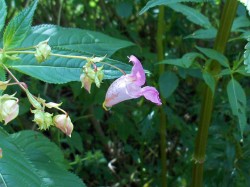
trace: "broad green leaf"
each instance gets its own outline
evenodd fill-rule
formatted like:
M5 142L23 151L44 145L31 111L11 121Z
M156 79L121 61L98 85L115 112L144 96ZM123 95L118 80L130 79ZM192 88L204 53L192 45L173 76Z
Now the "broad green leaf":
M30 30L34 12L36 8L38 1L39 0L34 0L32 4L21 12L10 21L6 28L4 32L3 38L4 48L6 50L20 46L20 45L27 35Z
M50 140L46 138L41 134L33 131L25 130L26 131L22 131L10 135L11 139L14 141L18 142L18 145L22 147L24 150L25 151L31 151L35 149L36 149L36 151L45 153L51 160L61 168L65 168L66 167L64 157L60 149L56 145L56 144L50 142ZM30 141L33 139L38 139L38 141Z
M185 68L189 68L192 64L196 58L204 58L201 54L193 52L185 54L182 58L176 59L170 59L164 60L158 63L159 64L166 64L173 65Z
M232 111L233 115L237 116L237 119L238 117L240 127L241 135L243 138L243 133L245 128L247 124L246 111L246 97L245 92L241 85L233 78L229 81L229 82L227 86L227 92L229 101Z
M22 47L32 46L36 45L40 42L50 38L49 45L54 49L60 49L75 50L86 53L89 53L93 55L98 55L102 56L107 55L108 57L120 49L133 45L131 42L118 39L109 36L101 33L92 31L74 28L65 28L53 25L41 25L33 27L32 26L32 30L24 41Z
M224 55L213 49L208 48L204 48L196 46L196 48L204 54L209 58L215 60L223 66L228 68L230 67L229 64L228 60Z
M28 75L48 83L65 83L73 81L80 81L80 75L82 72L82 67L85 65L86 61L79 59L73 59L57 57L51 57L43 63L38 63L33 55L20 55L21 60L15 61L9 61L5 64L11 68ZM108 65L104 65L103 72L104 70L104 79L112 79L120 77L122 73L116 69ZM107 58L103 61L119 68L126 72L130 72L131 66L127 64ZM53 53L58 53L66 55L86 55L86 53L78 52L74 52L67 50L53 50ZM90 58L92 55L87 54Z
M5 24L5 19L7 14L7 10L5 0L0 0L0 16L1 14L0 19L0 33Z
M241 28L248 27L250 26L250 22L248 18L245 16L239 16L241 17L237 17L234 21L231 29L232 32L236 32L237 31Z
M212 28L204 29L200 29L196 31L190 35L189 35L186 37L184 38L188 38L201 39L214 39L216 37L217 31L214 27L210 27Z
M219 74L219 76L223 76L232 74L232 73L231 69L223 69Z
M90 57L94 55L107 55L109 56L119 49L132 45L132 43L113 38L103 34L96 32L78 29L68 28L64 28L52 25L42 25L31 28L32 30L29 35L24 41L21 47L34 46L50 37L49 44L52 48L52 52L67 55L89 56ZM34 57L34 55L20 55L21 60L17 61L9 61L6 63L9 67L43 81L50 83L65 83L73 81L79 81L82 68L86 62L86 61L78 59L61 58L57 57L51 57L43 63L38 63ZM118 70L108 65L104 65L104 79L113 79L121 76L123 74ZM131 66L127 64L107 58L103 61L112 65L112 66L116 66L126 72L130 72Z
M177 3L173 4L169 4L168 6L175 11L180 13L184 15L190 21L195 24L199 25L203 27L208 28L212 27L211 23L209 22L208 18L195 9L185 5Z
M147 3L139 13L140 15L146 12L147 11L149 11L147 10L156 6L163 5L167 5L175 3L186 2L204 2L204 0L151 0L147 2Z
M206 84L208 85L214 95L215 89L215 85L216 83L214 78L211 74L207 72L203 72L203 74L202 72L203 78Z
M165 98L166 98L172 95L172 94L176 89L177 88L179 83L179 79L176 74L170 71L167 71L165 72L161 75L159 79L159 83L161 95Z
M41 134L37 132L31 131L21 131L17 133L11 135L7 134L1 127L0 131L1 147L3 156L0 160L0 182L1 186L68 186L84 187L85 186L81 179L66 170L66 166L64 164L63 154L57 146Z

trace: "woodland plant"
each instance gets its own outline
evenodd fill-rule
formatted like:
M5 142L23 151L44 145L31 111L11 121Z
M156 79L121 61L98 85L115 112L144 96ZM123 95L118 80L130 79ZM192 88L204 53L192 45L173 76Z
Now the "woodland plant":
M30 111L34 116L33 122L37 124L39 130L47 130L51 127L55 127L59 129L64 133L70 137L74 127L68 113L61 108L62 103L48 102L39 96L34 96L30 91L27 84L19 81L12 71L13 69L29 75L33 77L51 83L61 83L61 76L67 77L63 83L75 80L77 76L79 81L81 81L83 87L90 93L91 89L91 84L94 83L99 88L104 79L120 77L119 72L125 74L110 86L112 87L108 90L106 99L103 106L106 109L122 101L139 97L143 95L149 100L157 104L161 104L158 91L153 87L148 87L140 88L145 82L145 74L142 66L139 60L132 56L129 58L134 64L132 70L132 74L126 74L126 69L121 69L124 67L130 68L131 67L120 62L114 62L107 58L108 54L102 57L95 57L94 54L83 54L74 49L75 45L71 45L72 49L59 48L54 51L53 44L50 46L50 39L52 42L55 36L51 35L47 39L35 44L36 40L32 41L35 45L29 46L25 45L30 42L27 38L32 36L38 34L38 38L45 38L43 33L31 28L31 23L33 15L39 0L34 0L31 5L14 17L8 24L4 30L2 41L2 47L0 50L0 74L1 79L0 83L1 93L2 95L8 87L15 85L19 86L26 95L32 107ZM18 117L19 109L19 99L11 95L5 94L0 97L0 122L4 121L5 126L11 121ZM25 180L21 182L12 178L7 176L8 172L1 175L3 185L8 185L12 182L19 185L24 186L30 183L29 179ZM45 181L38 177L36 182L40 186L44 185L48 186L52 184L59 186L63 183L62 176L54 180L52 176L48 176L51 181ZM0 157L3 158L1 164L8 163L8 158L14 157L6 144L1 147ZM1 0L0 5L2 18L0 26L1 30L4 26L4 21L7 13L5 1ZM74 176L72 182L77 184L77 186L84 185ZM55 58L69 59L61 63L59 59L58 64L54 64ZM46 66L63 68L62 70L50 71L52 70ZM127 42L123 42L120 47L125 47L131 44ZM8 170L8 166L1 168L1 173ZM107 67L112 69L112 73L105 72ZM58 80L54 80L53 74L61 74L57 76ZM40 71L40 66L44 66L45 72ZM72 72L71 67L78 68L77 71ZM6 80L6 73L9 75L10 79ZM59 38L63 33L58 32L57 34ZM76 34L80 30L75 30L72 34ZM92 35L87 30L85 35ZM70 186L71 182L67 182L66 186ZM97 37L94 32L92 38ZM38 171L44 178L46 174L42 174ZM25 60L30 66L25 65ZM6 133L1 128L1 133ZM44 25L46 31L48 26ZM28 63L27 58L31 58ZM34 157L31 154L29 158ZM48 27L55 27L50 25ZM100 37L107 37L103 35ZM98 66L100 64L103 66Z
M153 31L150 23L143 32L152 34L157 43L151 46L157 54L157 63L153 63L159 68L149 79L159 78L159 84L148 82L151 86L146 85L146 71L143 66L148 68L147 59L150 52L144 53L145 58L137 58L137 52L127 53L130 64L111 59L118 50L135 45L131 42L114 38L99 32L74 28L67 28L54 25L44 25L30 26L39 0L34 0L24 9L12 18L8 20L6 1L0 0L0 121L4 125L0 129L0 186L86 186L82 179L67 170L73 168L78 175L83 167L88 170L82 178L87 179L90 186L100 186L106 184L103 178L111 178L107 185L118 186L189 186L199 187L220 185L250 186L249 175L249 151L247 151L249 128L247 122L247 97L241 81L244 76L249 76L249 42L245 48L245 52L240 51L237 57L226 56L228 41L234 42L240 39L249 39L249 30L245 30L245 24L250 25L250 21L242 17L235 19L238 5L238 0L215 1L193 0L149 0L142 9L134 2L122 1L116 6L118 21L123 28L132 20L139 20L137 27L130 27L143 30L140 24L144 18L158 19L157 28ZM70 107L81 112L84 107L78 98L68 101L62 97L54 100L41 93L33 94L34 88L20 74L28 75L33 79L52 84L80 83L73 89L73 94L84 88L85 94L78 97L93 97L93 103L102 98L97 94L104 90L103 110L99 104L97 109L92 105L86 110L90 115L78 116L73 112L67 112ZM185 16L190 24L183 24L176 34L183 32L188 28L199 28L183 40L178 40L186 49L180 53L182 57L174 59L170 56L178 56L173 49L166 49L168 42L177 49L174 39L169 36L171 27L175 27L166 12L167 8ZM191 121L198 125L179 127L191 119L193 106L187 107L192 100L186 89L197 77L200 83L193 85L202 99L201 104L195 111L199 122ZM11 134L7 132L9 126L17 126L20 122L19 118L24 108L24 100L29 101L27 113L32 114L32 119L27 119L26 123L35 125L29 130L23 130ZM211 23L207 17L202 14L202 6L218 7L218 3L222 4L223 9L219 23ZM83 139L77 130L86 126L75 125L78 119L89 118L99 137L85 133ZM104 17L99 11L108 9L109 1L89 1L90 7L96 7L94 11L102 20L109 19L107 11ZM232 115L225 114L228 110L217 112L218 99L215 94L221 94L227 110L230 106ZM224 146L227 150L227 159L232 164L227 167L218 166L225 158L214 150L221 149L225 153ZM105 134L123 134L123 143L115 143L106 137ZM219 120L232 125L226 134L218 130L214 132L214 128L220 129ZM118 103L144 97L130 108ZM77 153L63 151L66 140L72 144ZM133 8L141 11L129 21L125 19ZM137 43L134 30L125 30L126 36ZM192 48L184 43L190 39L197 40L192 42L195 52L186 52ZM97 147L105 151L95 151L92 142L102 142ZM115 79L108 88L102 87L108 79ZM68 139L60 138L58 130L67 135ZM241 0L249 12L250 2ZM59 19L64 1L59 1ZM89 147L83 148L82 139L88 141ZM215 123L210 130L215 137L209 137L209 126ZM66 163L64 157L73 158L73 162ZM50 131L52 143L45 135ZM184 98L186 103L179 103L178 98ZM107 129L105 133L100 125L107 125ZM10 94L13 86L20 87ZM142 38L142 43L147 40L150 36ZM127 141L129 136L133 136L133 141ZM82 103L88 106L88 98ZM239 128L233 128L236 120ZM118 129L115 133L111 132L113 127ZM136 166L125 166L130 162ZM211 145L213 151L206 151ZM181 85L180 77L185 84ZM51 91L57 90L55 85ZM120 59L126 59L123 54ZM196 142L193 147L190 142ZM60 25L60 18L56 24ZM151 101L146 104L145 99ZM218 180L214 173L218 173ZM104 172L101 172L105 163ZM91 14L91 19L96 15ZM233 49L238 49L236 44ZM196 140L191 138L196 135ZM75 9L81 9L80 5ZM97 176L95 181L93 175Z

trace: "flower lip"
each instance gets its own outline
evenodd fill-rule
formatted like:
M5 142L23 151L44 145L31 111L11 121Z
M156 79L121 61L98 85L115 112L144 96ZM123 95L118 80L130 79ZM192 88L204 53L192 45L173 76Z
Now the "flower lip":
M136 79L135 83L139 86L140 86L144 85L146 80L145 73L140 61L133 55L132 54L129 58L129 62L132 62L133 64L132 71L131 69L131 74L135 79L136 77Z

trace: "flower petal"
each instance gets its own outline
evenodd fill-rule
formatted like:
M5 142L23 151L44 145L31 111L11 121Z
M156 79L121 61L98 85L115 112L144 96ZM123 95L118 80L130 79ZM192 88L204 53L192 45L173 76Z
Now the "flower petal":
M130 75L126 75L122 76L113 82L110 86L106 94L106 99L105 97L104 105L108 107L112 107L114 105L123 101L131 99L140 97L140 87L134 84L133 80Z
M162 104L160 99L159 97L159 93L156 89L156 88L148 86L144 87L140 90L141 95L142 95L148 100L158 105L161 105Z
M133 63L133 67L132 68L131 73L130 75L136 78L135 83L136 85L140 86L144 85L146 80L145 75L145 73L140 61L134 56L132 54L129 58L129 61Z
M126 100L138 98L138 97L143 96L147 99L154 103L158 104L156 105L162 105L161 101L159 97L159 92L153 87L148 86L141 88L141 86L145 84L145 79L146 79L144 70L141 64L141 63L135 56L131 55L129 58L129 61L133 62L133 67L131 71L131 74L124 75L119 78L112 83L109 88L106 94L105 100L103 104L103 106L106 110L106 107L111 107L116 104Z

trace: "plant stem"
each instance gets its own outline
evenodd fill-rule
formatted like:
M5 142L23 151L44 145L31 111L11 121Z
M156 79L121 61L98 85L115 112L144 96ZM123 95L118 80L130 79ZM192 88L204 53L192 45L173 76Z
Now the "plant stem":
M8 73L15 81L25 93L27 89L24 85L23 87L23 83L18 81L18 80L7 67L3 64L2 65L4 68Z
M35 51L5 51L5 54L35 54Z
M167 173L167 168L166 149L166 128L167 122L166 115L162 106L160 109L160 138L161 162L161 186L163 187L167 187L167 179L166 181ZM164 6L160 6L159 11L158 19L157 34L156 42L157 44L157 55L158 61L162 61L164 58L164 48L163 44L164 28L165 25L164 20ZM164 71L164 64L160 64L162 65L159 65L159 75L161 75ZM165 103L164 99L162 97L162 103Z
M111 67L118 70L119 71L124 75L126 75L126 72L123 70L113 65L109 64L105 62L97 62L99 63L110 66Z
M52 53L49 55L53 56L65 58L72 58L86 60L90 58L91 57L80 56L72 55L68 55L58 54Z
M81 56L71 55L67 55L52 53L50 53L50 56L60 57L65 58L78 59L87 60L88 62L89 58L91 61L91 57ZM34 54L37 52L33 51L22 51L16 50L14 51L6 51L5 54ZM111 67L118 70L124 75L126 75L125 71L111 64L105 62L99 61L101 62L97 62L95 63L100 63ZM1 55L1 50L0 53Z
M212 115L213 105L214 96L210 88L203 82L204 91L202 95L204 100L202 101L200 117L198 133L196 138L196 142L194 154L193 159L194 161L193 166L192 187L203 187L203 169L204 165L206 148L208 136L208 131L211 120ZM232 24L236 13L237 7L237 0L227 0L224 6L221 19L220 24L214 45L214 49L221 53L225 52L226 45L229 37ZM213 61L208 68L211 74L216 75L222 70L220 64L215 61ZM217 84L218 80L215 78Z

